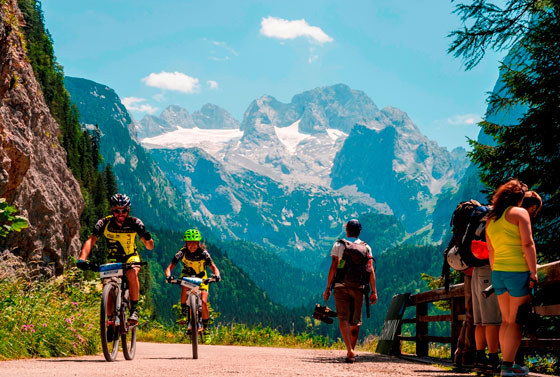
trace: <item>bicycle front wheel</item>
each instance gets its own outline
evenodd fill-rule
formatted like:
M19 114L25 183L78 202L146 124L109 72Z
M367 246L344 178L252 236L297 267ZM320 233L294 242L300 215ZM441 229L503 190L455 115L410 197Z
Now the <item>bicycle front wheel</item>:
M116 359L119 347L119 328L115 323L117 318L116 313L117 294L119 293L119 289L116 285L109 283L104 286L102 296L100 312L100 332L102 347L105 359L108 361L113 361Z
M198 359L198 302L197 298L195 294L191 294L189 298L190 321L191 329L191 337L192 351L193 359Z
M135 357L136 343L136 335L137 325L129 326L128 323L123 324L127 327L127 331L121 335L122 347L123 353L126 360L131 360ZM124 297L123 311L126 313L130 313L130 303L129 292L130 291L126 290ZM122 316L126 318L126 315Z

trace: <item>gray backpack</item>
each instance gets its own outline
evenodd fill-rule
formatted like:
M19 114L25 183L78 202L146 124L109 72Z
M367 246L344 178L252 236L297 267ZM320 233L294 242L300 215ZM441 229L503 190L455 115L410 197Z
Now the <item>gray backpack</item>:
M368 260L372 258L368 253L367 244L363 242L361 243L356 243L350 242L344 239L337 240L344 245L345 249L341 261L339 262L334 281L337 283L342 283L346 286L351 287L361 287L367 285L369 282L370 273L367 269Z

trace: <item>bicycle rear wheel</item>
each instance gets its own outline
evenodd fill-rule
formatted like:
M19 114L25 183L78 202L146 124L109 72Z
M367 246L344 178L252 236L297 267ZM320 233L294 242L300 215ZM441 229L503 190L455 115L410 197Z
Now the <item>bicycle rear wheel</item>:
M100 314L100 333L103 352L106 360L109 361L113 361L116 359L119 347L119 328L115 323L117 318L116 313L117 293L118 295L119 288L114 284L109 283L104 286L102 296ZM111 311L108 310L109 307L113 307Z
M198 302L197 298L195 294L191 294L189 297L190 322L191 326L191 337L192 351L193 359L198 359Z
M137 327L136 325L132 326L125 322L125 324L127 331L121 335L122 347L123 353L126 360L131 360L135 357L136 343L136 333ZM126 313L130 311L130 306L129 291L127 290L124 296L124 300L123 310L125 314L122 318L126 318Z

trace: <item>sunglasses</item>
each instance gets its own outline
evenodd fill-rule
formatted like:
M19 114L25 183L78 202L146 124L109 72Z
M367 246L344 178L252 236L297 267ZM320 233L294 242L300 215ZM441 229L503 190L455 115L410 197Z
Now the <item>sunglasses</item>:
M111 211L115 214L126 214L130 211L127 209L114 209Z

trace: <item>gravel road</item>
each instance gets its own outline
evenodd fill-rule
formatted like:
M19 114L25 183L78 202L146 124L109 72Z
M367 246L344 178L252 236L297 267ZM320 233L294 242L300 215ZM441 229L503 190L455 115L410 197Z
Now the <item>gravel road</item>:
M270 376L280 377L291 376L326 376L330 377L341 376L414 376L465 377L469 374L452 372L435 366L410 362L401 359L366 353L359 353L355 364L344 364L345 351L229 346L201 345L199 349L199 360L192 360L190 345L178 344L138 343L136 358L131 361L125 361L121 352L115 362L109 363L104 360L103 355L49 359L32 359L0 362L0 376L21 377L51 376L56 377L79 376L89 377L102 376L128 376L132 377L153 376L177 377L182 376L253 376L257 377Z

